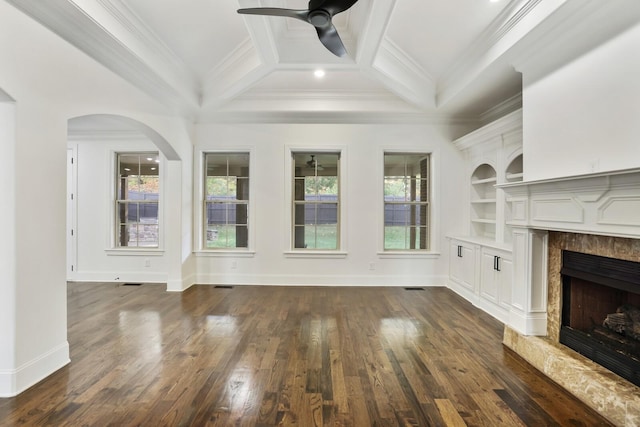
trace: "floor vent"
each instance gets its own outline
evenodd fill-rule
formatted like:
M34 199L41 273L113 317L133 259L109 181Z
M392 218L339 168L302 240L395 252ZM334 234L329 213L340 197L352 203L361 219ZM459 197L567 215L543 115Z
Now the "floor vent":
M422 291L425 289L422 287L405 287L404 289L408 291Z
M217 285L213 288L220 289L233 289L233 286L229 285Z
M143 284L139 283L125 283L121 286L140 286Z

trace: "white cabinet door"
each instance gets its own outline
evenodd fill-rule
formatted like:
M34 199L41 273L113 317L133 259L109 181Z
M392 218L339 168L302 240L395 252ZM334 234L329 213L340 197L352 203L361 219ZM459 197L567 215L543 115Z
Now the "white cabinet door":
M509 310L511 301L512 263L511 257L509 253L494 249L484 247L481 252L481 270L480 293L481 297L499 306L504 309Z
M498 285L496 265L498 255L491 251L483 248L481 255L481 272L480 293L481 297L497 304L499 300L498 291L499 293Z
M498 284L499 292L499 303L505 310L510 310L511 306L511 293L513 270L513 263L512 259L503 257L499 261L499 286Z
M450 252L450 275L453 280L472 291L475 289L475 248L471 245L457 241L451 241Z

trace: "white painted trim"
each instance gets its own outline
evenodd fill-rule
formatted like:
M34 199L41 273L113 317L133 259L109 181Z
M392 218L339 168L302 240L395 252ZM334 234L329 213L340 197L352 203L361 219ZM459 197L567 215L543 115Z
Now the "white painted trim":
M193 243L192 252L199 257L209 256L214 257L252 257L255 253L256 225L256 204L255 200L257 192L257 177L256 170L257 158L255 145L237 145L222 143L217 140L215 145L200 145L194 148L193 171L193 198L193 216L192 239ZM244 249L204 249L204 180L206 171L204 163L205 155L210 154L222 154L245 153L249 154L249 176L248 225L248 247Z
M4 398L16 396L61 368L70 363L69 352L69 343L66 341L26 363L16 369L0 371L0 398Z
M209 257L214 258L251 258L255 257L256 252L251 250L244 250L240 249L236 250L215 250L198 250L193 252L195 257L201 257L205 258Z
M120 273L112 271L78 271L73 281L82 282L95 282L118 283L167 283L168 279L168 274L163 272L159 273L137 271L120 272Z
M508 324L509 327L526 336L547 336L547 312L539 313L525 313L519 310L512 308L508 316L508 320L504 322Z
M497 136L508 133L518 132L522 133L523 121L523 114L522 107L466 135L456 139L453 143L459 150L464 150L484 144L489 144L492 142L503 142L500 140L495 140Z
M347 258L348 253L343 251L330 251L310 250L306 250L300 249L295 251L285 251L284 254L285 258L306 258L310 259L343 258Z
M408 286L445 287L448 280L448 275L326 275L315 274L311 275L257 274L197 274L195 283L205 285L260 285L283 286L344 286L399 287Z
M166 252L162 249L146 249L139 247L130 247L129 249L121 248L105 248L105 253L109 256L163 256Z
M376 201L377 229L378 236L377 241L378 248L377 253L379 258L395 258L399 255L407 253L414 254L412 257L419 257L418 254L427 255L439 254L440 234L439 224L440 218L440 183L438 179L440 175L440 148L435 148L426 143L424 149L413 146L408 146L405 148L397 144L392 146L382 146L377 156L376 174L379 185L378 196ZM384 157L385 153L427 154L430 158L430 162L429 167L430 171L429 184L429 233L430 239L428 251L417 250L415 251L396 251L392 250L388 251L384 250Z
M181 280L167 280L166 291L169 292L181 292L185 291L195 284L195 274L192 274Z
M104 194L108 195L107 205L108 212L109 226L104 228L108 234L106 237L105 252L109 255L116 255L120 256L133 255L146 255L155 256L159 252L164 252L164 248L166 229L164 217L165 207L168 198L165 192L167 175L168 162L162 151L156 146L153 150L143 149L130 149L108 148L109 164L109 170L105 174L108 178L105 182L109 187ZM117 168L117 156L124 154L136 154L139 153L156 153L160 161L158 164L159 169L158 232L158 246L146 248L134 247L129 247L125 248L117 246L116 241L116 185L118 173Z
M640 238L640 227L638 227L637 208L640 198L640 168L597 173L534 181L527 181L516 183L498 184L497 188L502 188L518 209L510 222L511 225L546 230L577 232L633 238ZM608 220L603 215L613 202L625 207L618 207L615 213L615 218Z
M299 254L305 257L305 253L314 254L318 257L326 257L323 253L330 253L337 257L343 257L339 254L348 254L347 244L348 208L348 199L347 195L348 185L348 150L346 144L320 145L310 143L309 145L285 145L283 166L284 174L284 204L283 208L286 231L284 235L287 240L283 242L283 255L290 257L294 254ZM339 175L339 222L338 226L339 234L339 242L338 249L334 251L313 251L293 248L293 172L293 154L298 152L305 153L311 152L316 153L339 153L338 167Z

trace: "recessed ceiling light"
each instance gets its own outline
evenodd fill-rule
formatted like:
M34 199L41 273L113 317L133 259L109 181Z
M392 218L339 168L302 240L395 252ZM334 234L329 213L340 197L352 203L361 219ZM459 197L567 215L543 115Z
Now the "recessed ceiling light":
M129 168L124 168L125 171L131 171L131 169Z
M318 69L314 71L314 76L317 78L321 78L325 76L325 71L321 69Z
M152 161L153 159L151 157L147 157L148 162L149 161Z
M153 171L154 170L156 170L156 168L154 167L149 168Z

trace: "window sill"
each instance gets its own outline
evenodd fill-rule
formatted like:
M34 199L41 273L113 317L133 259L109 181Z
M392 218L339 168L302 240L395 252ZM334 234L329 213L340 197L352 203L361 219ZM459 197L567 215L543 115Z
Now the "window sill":
M335 251L326 251L304 250L299 251L288 251L284 252L284 256L287 258L327 258L342 259L347 257L347 252Z
M382 259L410 259L414 258L425 259L435 259L441 256L441 252L425 251L400 251L391 251L377 252L377 256Z
M163 256L165 252L163 249L153 248L145 248L147 249L139 248L112 248L110 249L105 249L105 253L109 256Z
M255 256L255 251L245 250L201 250L193 252L196 257L227 257L240 258L242 257L247 258L251 258Z

